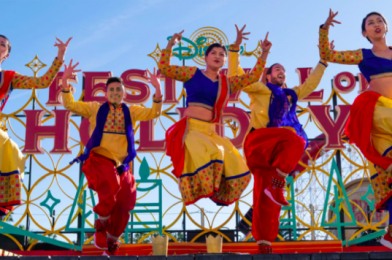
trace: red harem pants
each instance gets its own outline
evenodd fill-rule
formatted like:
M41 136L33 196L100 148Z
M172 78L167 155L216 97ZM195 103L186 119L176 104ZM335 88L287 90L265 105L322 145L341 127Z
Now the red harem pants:
M108 233L113 236L118 237L123 233L129 220L129 212L134 208L136 201L136 187L134 177L130 170L119 175L114 161L104 156L91 152L89 158L85 161L82 169L87 179L89 188L97 192L99 201L93 210L97 215L104 217L110 216L109 221Z
M253 209L252 234L255 239L259 243L263 241L273 242L277 236L279 228L279 219L281 207L275 203L265 195L264 190L270 185L272 177L276 175L278 169L285 173L290 173L300 160L305 148L305 142L302 138L292 131L287 129L274 127L275 128L264 128L255 130L249 133L245 139L244 150L248 166L254 177L253 204Z

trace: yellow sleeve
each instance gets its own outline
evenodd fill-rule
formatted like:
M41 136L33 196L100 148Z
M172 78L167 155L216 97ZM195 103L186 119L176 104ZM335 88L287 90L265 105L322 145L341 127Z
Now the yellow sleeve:
M42 77L35 77L25 76L18 73L15 73L15 75L12 80L12 87L15 89L32 89L34 88L41 89L49 87L52 82L61 68L63 62L58 61L56 57L51 66L47 71Z
M70 111L78 115L82 116L86 118L90 118L94 113L94 108L99 108L100 104L97 102L89 102L75 101L71 92L70 88L66 89L62 89L62 95L63 105L65 109Z
M305 81L302 85L293 88L293 89L296 93L298 97L298 100L305 98L315 90L318 86L323 76L325 70L327 66L325 62L320 61L319 63Z
M140 106L134 105L130 107L130 110L132 122L134 124L138 121L148 121L155 118L159 117L161 115L162 105L162 96L160 99L156 99L154 94L153 100L153 104L151 108L148 108Z
M271 93L271 92L267 86L263 83L261 81L257 81L259 82L254 83L243 88L241 90L246 93L249 94L255 93L260 94L264 94Z
M245 74L245 73L240 65L240 59L239 50L235 49L234 45L230 45L229 49L228 62L228 72L227 76L229 77L238 76Z
M253 69L249 72L245 73L239 65L239 55L237 51L237 53L238 57L232 59L236 65L238 66L229 64L229 69L232 70L233 75L229 76L229 81L230 85L231 93L233 93L247 86L257 82L260 78L262 74L265 67L266 61L260 58L259 57ZM241 73L242 70L242 75Z
M166 49L162 50L160 61L159 60L158 66L162 74L168 77L175 79L179 81L185 82L192 78L195 73L197 69L197 67L182 66L170 65L170 60L172 55L172 51L170 50Z
M328 36L328 30L320 28L319 33L319 46L320 58L329 62L337 63L342 64L356 65L360 63L363 59L362 49L351 51L334 51L336 50L331 51L330 48L330 44Z
M240 65L240 59L239 50L235 49L234 45L230 45L228 59L228 72L227 77L239 76L246 74ZM263 84L259 81L244 87L240 89L246 93L251 93L258 92L264 90L268 91L268 88Z

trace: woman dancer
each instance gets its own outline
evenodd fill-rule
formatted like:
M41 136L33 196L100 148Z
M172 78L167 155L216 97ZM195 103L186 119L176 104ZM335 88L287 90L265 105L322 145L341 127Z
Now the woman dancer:
M9 210L12 210L12 206L21 204L22 182L25 165L25 159L19 149L18 145L11 140L6 132L5 123L2 127L0 124L0 216L7 214ZM64 60L65 53L71 38L65 44L57 38L58 42L53 45L58 47L58 54L48 71L41 77L36 78L22 75L13 71L4 71L0 69L0 115L13 89L22 89L45 88L49 87L62 65ZM11 44L7 37L0 35L0 65L8 58L11 50Z
M392 182L392 118L392 48L387 45L386 38L386 34L388 31L387 21L380 13L374 12L369 13L363 20L361 28L363 36L367 38L372 45L372 49L361 49L354 51L331 51L329 48L328 31L329 27L335 23L341 23L334 19L338 13L333 13L331 9L327 20L320 28L319 48L321 57L330 62L345 64L356 64L369 83L369 89L358 96L355 100L351 108L349 121L346 126L346 134L350 139L350 143L355 143L364 155L369 161L375 167L371 166L371 183L375 194L376 206L377 211L387 209L390 213L389 230L385 236L381 239L381 244L392 249L392 201L390 198L392 194L392 190L391 186Z
M242 88L259 80L265 65L268 52L272 45L268 40L268 34L261 44L263 51L252 71L247 74L229 78L219 73L227 59L227 52L225 46L215 43L209 46L205 53L205 59L207 66L205 72L196 67L178 66L169 65L172 48L182 37L182 32L174 35L169 41L167 47L163 50L159 65L162 74L183 82L187 93L185 117L170 128L166 133L167 147L167 152L173 163L173 173L179 180L179 186L185 205L190 205L202 198L209 198L219 205L229 205L238 200L249 183L251 176L249 170L239 152L228 139L220 136L215 131L216 125L220 120L230 94ZM241 30L237 30L237 37L244 37L244 26Z

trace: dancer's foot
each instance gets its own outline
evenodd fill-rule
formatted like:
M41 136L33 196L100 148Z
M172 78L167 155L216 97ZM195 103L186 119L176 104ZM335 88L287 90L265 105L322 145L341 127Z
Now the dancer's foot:
M96 248L103 250L107 250L107 241L106 243L107 235L107 229L106 225L101 222L98 218L95 222L94 229L95 227L94 239L94 243Z
M284 188L286 184L286 180L279 176L277 176L272 178L271 185L267 188L264 191L267 196L275 203L281 206L288 206L290 205L288 201L286 199L284 195Z
M118 240L115 240L110 237L108 237L107 240L107 247L108 249L104 252L108 255L117 255L119 250L120 244Z
M261 244L259 244L259 250L260 254L271 254L273 253L273 249L271 245Z

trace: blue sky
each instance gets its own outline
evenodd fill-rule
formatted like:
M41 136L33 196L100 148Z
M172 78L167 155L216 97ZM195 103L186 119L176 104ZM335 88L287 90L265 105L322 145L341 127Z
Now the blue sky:
M335 40L336 50L347 50L371 47L370 43L362 36L360 27L363 17L372 10L382 12L386 18L392 19L392 5L390 1L360 1L307 1L303 0L295 1L231 1L179 1L175 0L165 1L85 1L1 1L3 25L0 32L10 39L12 46L11 57L2 64L2 69L15 70L22 74L31 75L31 71L23 65L30 62L37 53L43 63L50 64L57 53L57 48L53 46L56 36L65 41L69 37L73 37L66 55L66 63L72 58L80 63L80 68L84 71L112 71L114 76L119 76L128 69L152 69L156 64L154 60L146 55L153 51L158 43L163 49L167 44L166 38L174 33L185 29L184 36L188 37L199 28L208 26L217 28L223 31L232 43L236 36L235 24L242 25L247 23L247 31L252 32L247 43L248 49L255 49L258 39L264 39L266 33L270 31L269 38L273 45L266 65L278 62L284 65L286 69L288 86L293 87L298 84L298 77L294 70L299 67L314 67L319 60L318 47L318 28L326 19L330 8L340 12L336 19L343 23L330 29L330 39ZM349 71L356 75L359 71L357 66L330 64L318 89L325 89L326 97L330 92L332 78L341 71ZM4 110L5 114L14 111L29 98L31 91L14 91ZM241 66L248 68L254 65L255 59L243 57ZM47 100L48 90L38 90L38 97L44 104ZM203 199L203 206L215 212L217 207ZM80 73L75 96L80 97L82 77ZM76 165L66 173L77 181ZM51 162L46 156L39 156L39 160L50 168ZM307 130L309 137L319 134L314 127ZM23 134L25 130L12 120L18 133ZM43 142L43 147L52 148L52 139ZM156 139L163 139L163 132L156 129ZM44 174L45 170L37 170L39 176L33 176L34 181ZM349 100L353 100L357 93L352 93L344 96ZM175 184L171 182L170 186L178 196ZM153 157L143 154L149 161L153 164ZM66 197L60 194L54 197L60 197L65 201ZM71 135L75 135L75 129L71 129ZM67 162L63 160L60 165L65 166ZM197 208L189 208L189 211L197 211ZM164 164L169 162L167 158L163 159ZM157 154L158 161L163 154ZM150 100L145 106L151 106ZM249 195L247 201L251 203ZM176 200L169 200L169 204Z

